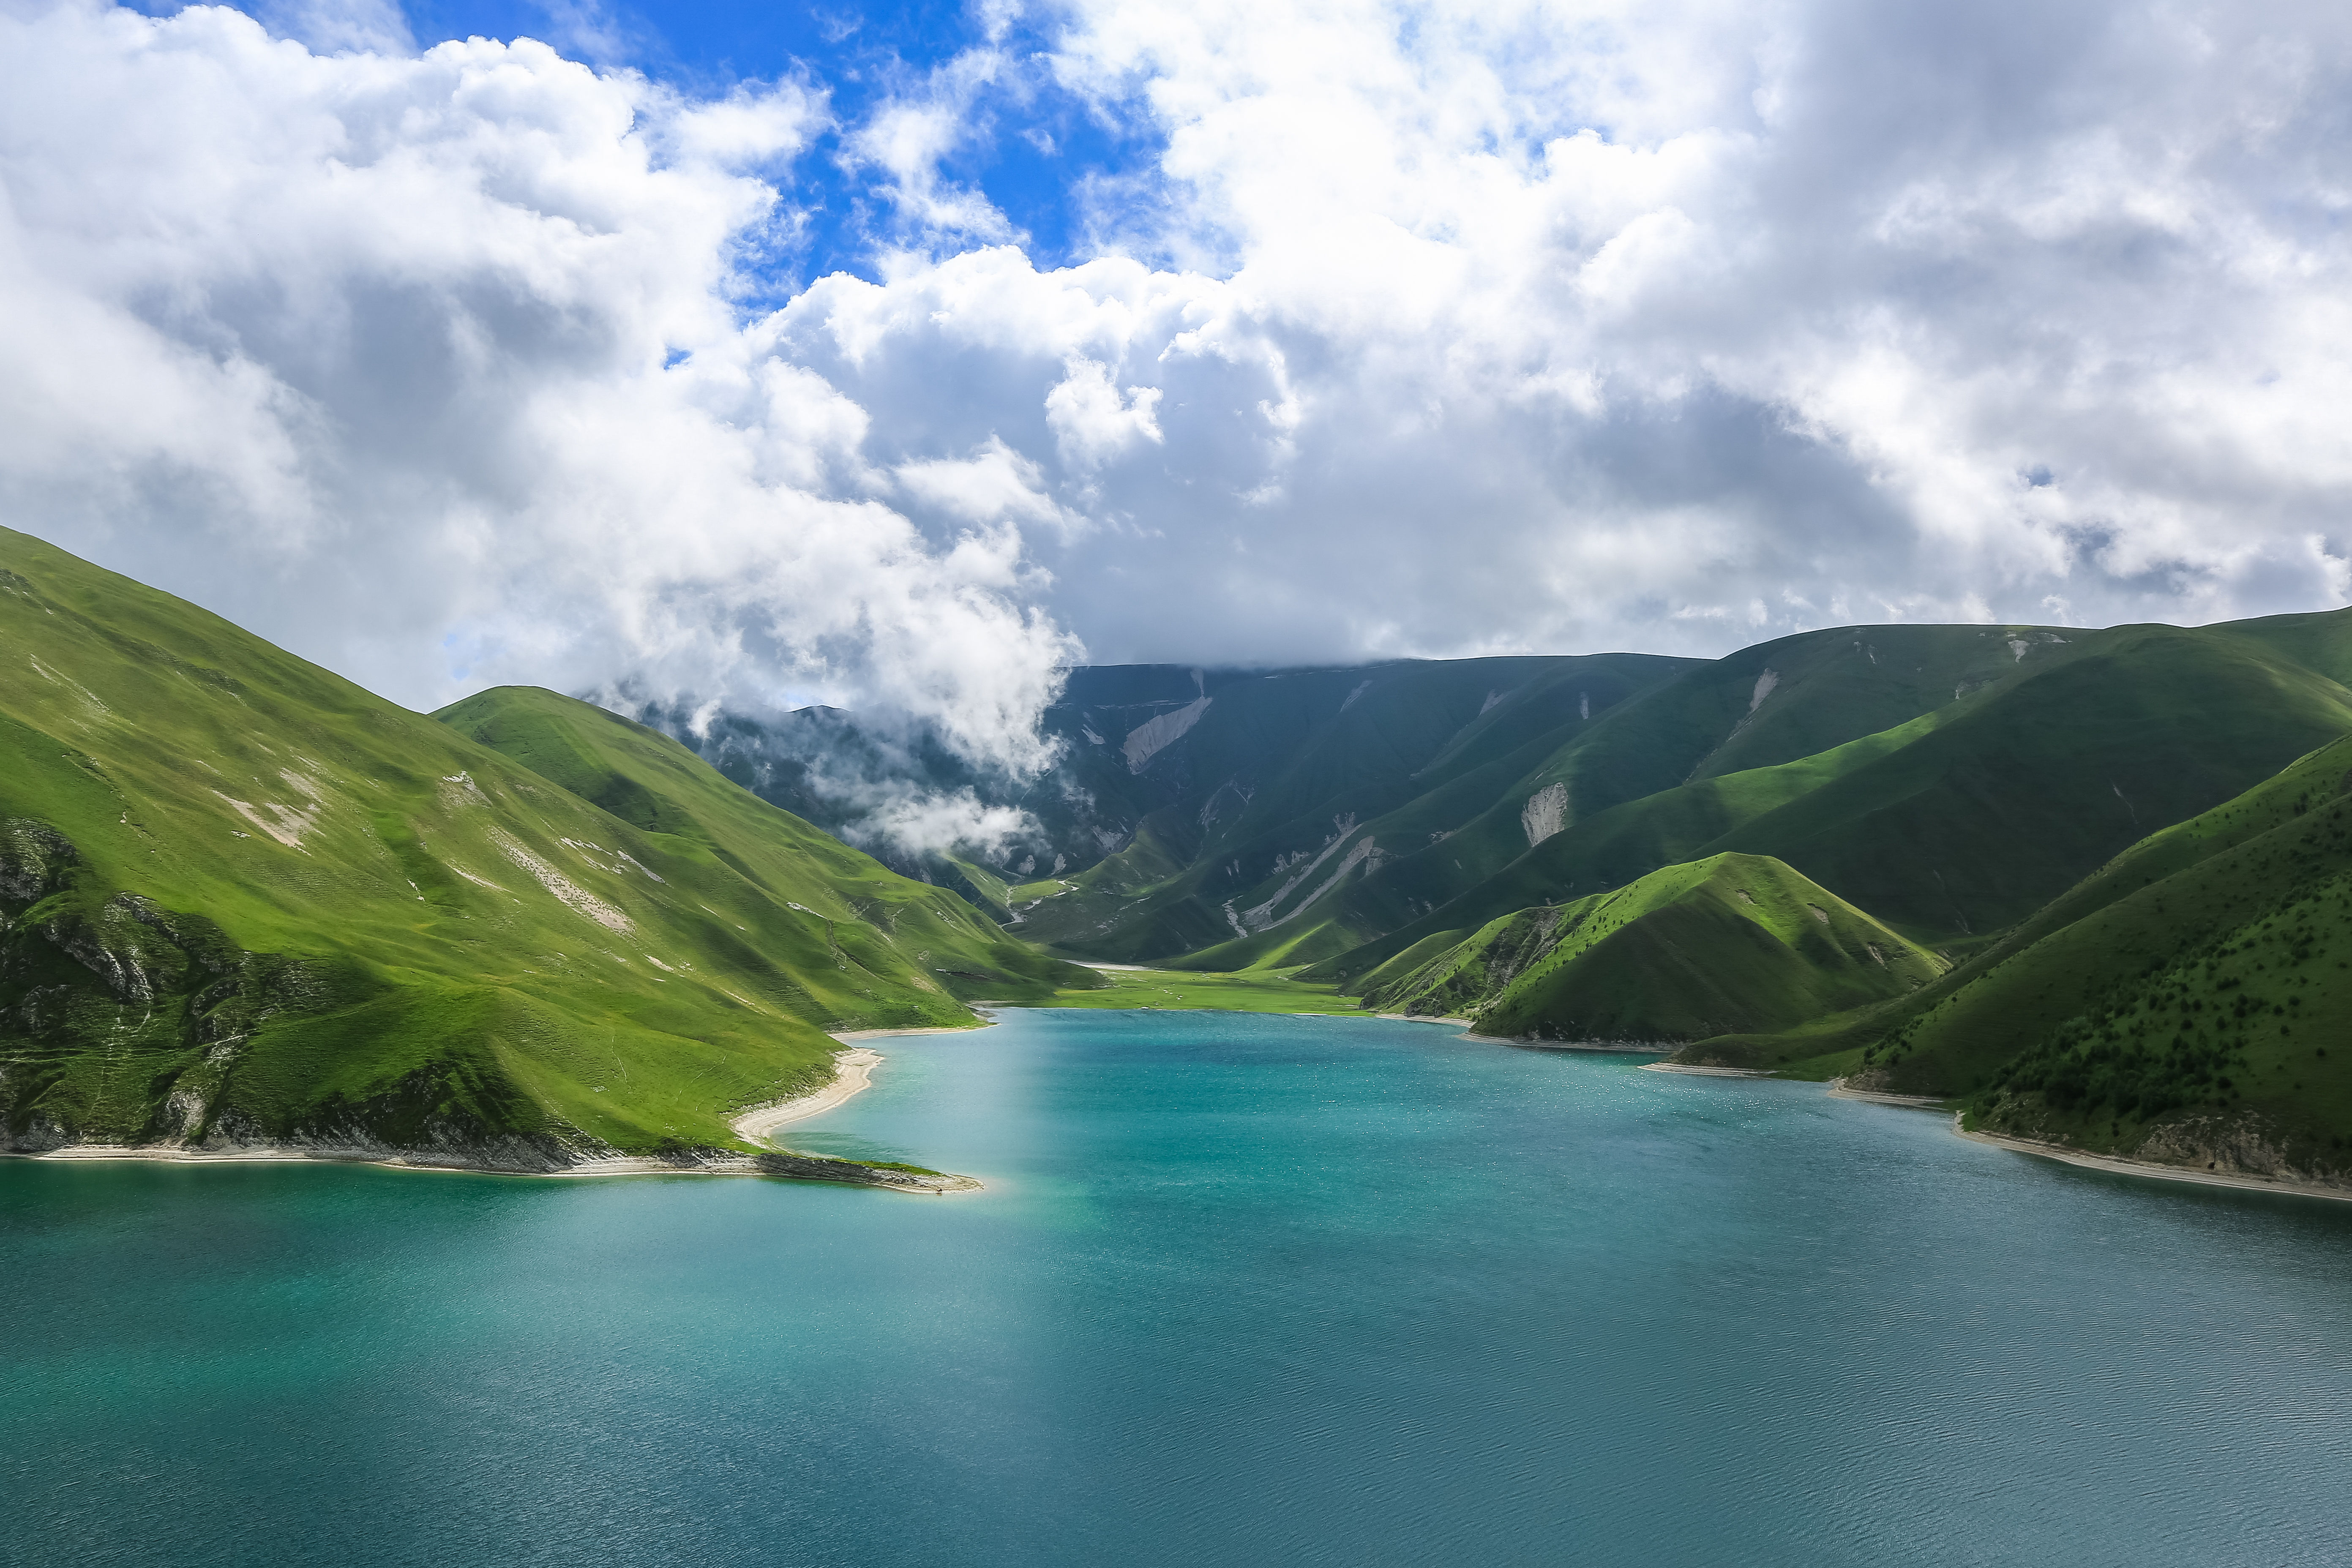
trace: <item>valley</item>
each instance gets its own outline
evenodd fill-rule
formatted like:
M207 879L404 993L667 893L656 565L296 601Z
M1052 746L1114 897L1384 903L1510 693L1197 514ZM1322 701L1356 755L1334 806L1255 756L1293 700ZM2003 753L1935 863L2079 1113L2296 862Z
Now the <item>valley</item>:
M971 1004L1443 1016L1518 1045L1620 1047L1948 1103L1975 1130L2102 1155L2332 1185L2352 1158L2352 612L2192 627L1877 626L1802 634L1707 661L1624 653L1250 672L1149 666L1075 668L1043 721L1059 760L1014 784L836 709L690 726L525 687L488 689L431 716L406 712L185 605L18 535L0 534L0 648L19 674L0 692L0 1107L9 1147L271 1151L547 1172L622 1158L727 1170L774 1153L735 1134L729 1116L826 1082L838 1033L977 1025ZM1024 834L987 853L859 843L844 778L1017 807Z

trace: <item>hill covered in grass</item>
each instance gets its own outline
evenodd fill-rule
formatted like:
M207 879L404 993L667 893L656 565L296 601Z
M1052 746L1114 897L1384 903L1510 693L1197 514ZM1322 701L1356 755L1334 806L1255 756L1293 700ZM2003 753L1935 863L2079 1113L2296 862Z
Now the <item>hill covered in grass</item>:
M737 1148L728 1112L814 1087L831 1075L829 1030L968 1022L958 992L1013 997L1087 977L1006 935L954 896L905 878L741 792L665 739L552 693L489 693L460 718L498 745L388 703L212 616L15 532L0 533L0 1127L12 1149L110 1143L398 1153L512 1169L552 1169L593 1154Z
M1309 977L1345 984L1433 934L1467 931L1507 912L1623 884L1664 866L1729 852L1772 856L1927 946L1961 953L2027 917L2150 830L2184 819L2252 786L2308 749L2352 729L2352 689L2232 628L2133 627L2077 637L2037 669L2026 659L2009 677L1900 724L1788 763L1696 779L1575 820L1479 881L1427 901L1426 910L1318 965Z
M1831 1027L1699 1047L1715 1058L1848 1073L1858 1085L1964 1101L1972 1127L2128 1157L2263 1173L2352 1180L2352 739L2324 746L2231 802L2146 838L1951 975L1896 1006Z
M1467 939L1425 953L1411 951L1368 976L1360 989L1366 1007L1419 1015L1467 1016L1475 1032L1528 1040L1660 1046L1688 1042L1735 1031L1779 1028L1901 995L1935 979L1947 965L1888 928L1769 858L1726 854L1653 872L1622 889L1498 918Z

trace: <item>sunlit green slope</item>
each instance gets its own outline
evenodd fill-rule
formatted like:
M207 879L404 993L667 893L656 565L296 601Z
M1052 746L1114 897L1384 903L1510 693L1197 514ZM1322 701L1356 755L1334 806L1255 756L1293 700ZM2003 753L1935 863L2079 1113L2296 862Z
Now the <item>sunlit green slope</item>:
M1469 1018L1477 1033L1574 1042L1685 1042L1735 1030L1774 1028L1896 996L1935 979L1945 965L1897 933L1769 858L1726 854L1655 871L1616 891L1505 917L1415 963L1401 958L1368 978L1362 994L1368 1008Z
M1097 984L1094 971L1046 956L974 915L964 900L900 878L861 852L737 786L668 736L587 703L537 688L499 688L478 694L433 715L444 723L641 829L708 852L711 868L746 880L787 912L788 926L775 940L789 942L804 923L789 918L795 908L829 908L881 935L920 985L935 983L956 996L1007 1001L1045 996L1055 986ZM793 956L832 968L831 957L810 948Z
M1007 994L1045 976L1038 961L949 894L903 879L682 763L643 734L546 693L505 696L541 764L621 814L430 719L398 709L205 613L20 535L0 530L0 1117L11 1146L169 1140L215 1147L257 1142L466 1152L478 1163L537 1168L603 1147L634 1151L731 1143L726 1112L814 1084L829 1074L827 1028L962 1022L952 985Z

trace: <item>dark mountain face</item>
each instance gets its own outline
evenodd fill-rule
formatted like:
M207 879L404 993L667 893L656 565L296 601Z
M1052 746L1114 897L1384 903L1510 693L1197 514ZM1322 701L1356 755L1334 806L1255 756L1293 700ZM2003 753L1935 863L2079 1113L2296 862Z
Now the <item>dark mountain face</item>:
M1057 762L1041 775L1023 779L971 763L929 729L818 707L765 719L725 712L697 724L691 704L639 706L634 717L682 741L734 782L914 875L951 887L1010 924L1064 881L1098 870L1121 889L1218 856L1221 898L1203 904L1193 892L1155 901L1185 906L1152 948L1193 936L1198 946L1233 934L1221 893L1286 871L1321 847L1334 820L1363 820L1579 732L1629 696L1696 662L1639 655L1398 662L1341 668L1246 672L1166 665L1076 668L1040 727L1061 746ZM1475 781L1440 814L1488 805Z

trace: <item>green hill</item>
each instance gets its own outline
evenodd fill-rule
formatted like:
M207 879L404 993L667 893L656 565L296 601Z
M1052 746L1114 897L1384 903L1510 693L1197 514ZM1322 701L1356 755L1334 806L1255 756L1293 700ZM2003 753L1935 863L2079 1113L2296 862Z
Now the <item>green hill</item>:
M934 854L908 863L1024 937L1083 957L1224 973L1310 967L1316 982L1349 985L1401 953L1528 908L1558 905L1717 852L1770 855L1930 947L1962 954L2013 924L2141 835L2209 807L2352 724L2352 614L2338 611L2197 628L1865 625L1793 635L1707 661L1628 655L1394 662L1350 668L1244 671L1150 666L1078 668L1044 722L1065 748L1055 770L1002 797L1037 816L1039 833L987 861ZM940 787L995 787L934 747L866 731L856 715L811 709L767 727L728 718L693 740L735 778L793 801L828 769L912 768Z
M1205 708L1193 728L1156 752L1144 775L1186 784L1181 804L1143 816L1128 846L1089 868L1012 890L1027 934L1091 955L1213 970L1337 960L1330 977L1349 978L1440 930L1464 930L1513 909L1616 885L1694 853L1726 823L1639 857L1620 857L1606 879L1517 875L1532 851L1614 808L1719 777L1796 763L2063 664L2080 652L2080 635L2031 627L1876 626L1800 634L1708 662L1614 655L1579 659L1481 660L1207 678ZM1256 724L1250 746L1217 740L1220 716L1263 712L1281 721ZM1081 734L1116 742L1128 710L1087 707ZM1081 670L1073 677L1074 695L1121 672ZM1163 713L1192 684L1137 713ZM1482 885L1500 877L1509 889L1491 899Z
M1203 678L1198 696L1181 705L1145 668L1078 671L1053 718L1073 727L1069 786L1091 799L1146 803L1116 851L1009 890L1024 935L1088 957L1142 963L1193 952L1185 968L1237 968L1324 956L1387 928L1333 927L1296 917L1333 891L1484 809L1511 777L1636 694L1690 667L1695 661L1612 653L1579 658L1409 661L1358 668Z
M1507 916L1415 963L1402 957L1366 979L1365 1006L1423 1015L1466 1015L1475 1032L1535 1040L1663 1044L1692 1041L1732 1031L1780 1028L1903 994L1933 980L1946 965L1886 927L1770 858L1726 854L1651 873L1620 890Z
M1423 911L1309 971L1307 978L1347 984L1428 937L1635 879L1660 867L1727 852L1773 856L1923 943L1959 952L2025 918L2149 830L2185 818L2249 787L2309 748L2352 730L2352 690L2235 628L2141 627L2078 634L2038 668L2026 658L2010 675L1896 726L1791 762L1696 779L1573 820L1475 885L1423 900ZM1680 680L1628 706L1627 715L1675 696Z
M1846 1077L1855 1087L1953 1100L1965 1104L1971 1127L2147 1161L2330 1181L2352 1180L2352 739L2322 747L2230 802L2143 839L1949 974L1894 1004L1772 1034L1732 1035L1691 1046L1684 1059Z
M738 1148L727 1113L814 1087L831 1074L829 1029L968 1022L957 993L1017 997L1081 973L1041 957L941 890L908 880L729 784L671 742L543 691L486 693L459 716L495 746L386 702L210 615L14 532L0 533L0 1119L9 1147L170 1142L205 1150L275 1145L542 1170L599 1154Z
M2352 1170L2352 741L2325 747L2229 805L2148 838L2037 919L1975 976L1864 1051L1863 1072L1874 1080L1971 1097L1973 1121L1991 1131L2060 1140L2138 1157L2234 1163L2242 1169Z

